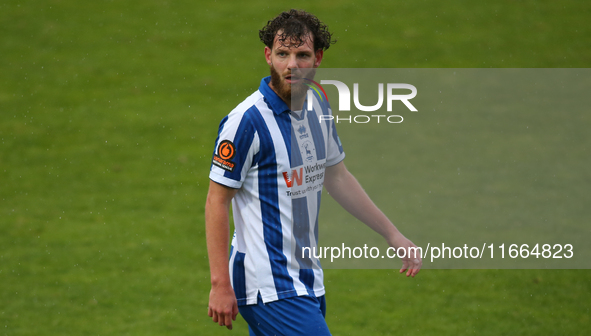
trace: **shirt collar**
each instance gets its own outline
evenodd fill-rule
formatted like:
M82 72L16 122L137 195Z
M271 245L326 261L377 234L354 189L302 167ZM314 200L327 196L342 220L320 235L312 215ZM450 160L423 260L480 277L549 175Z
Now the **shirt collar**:
M269 87L269 83L272 78L269 76L262 79L259 87L259 91L263 94L267 102L271 107L274 113L278 115L284 112L289 112L290 110L286 103Z

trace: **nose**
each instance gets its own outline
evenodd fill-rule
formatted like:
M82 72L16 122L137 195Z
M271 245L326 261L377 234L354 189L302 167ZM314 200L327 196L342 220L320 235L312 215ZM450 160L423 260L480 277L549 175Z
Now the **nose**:
M297 59L295 54L291 54L289 58L288 63L287 65L288 69L292 69L296 68L296 69L298 68Z

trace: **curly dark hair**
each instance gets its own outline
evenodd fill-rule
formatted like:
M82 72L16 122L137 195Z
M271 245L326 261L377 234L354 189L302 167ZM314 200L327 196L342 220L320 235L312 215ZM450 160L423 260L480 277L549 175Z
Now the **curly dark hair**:
M266 25L259 32L260 40L268 47L272 49L277 32L281 30L281 34L278 37L281 44L285 46L285 41L294 42L298 47L304 44L307 34L312 33L314 45L314 50L326 50L337 41L332 38L332 34L328 31L328 27L323 23L314 15L302 10L291 9L290 11L283 12L273 19L268 21Z

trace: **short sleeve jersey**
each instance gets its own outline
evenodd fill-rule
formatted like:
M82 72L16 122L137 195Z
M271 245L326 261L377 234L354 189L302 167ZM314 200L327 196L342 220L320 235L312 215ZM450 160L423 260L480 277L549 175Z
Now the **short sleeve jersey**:
M302 257L302 249L306 247L315 248L318 243L318 218L325 168L339 163L345 156L332 119L332 113L326 97L310 93L307 99L312 99L312 104L306 102L302 111L291 111L283 100L268 86L271 77L262 78L259 89L240 104L220 122L209 178L215 182L238 190L232 202L235 229L229 263L231 280L239 305L256 304L259 293L264 303L290 297L304 295L319 296L324 295L323 274L318 259Z

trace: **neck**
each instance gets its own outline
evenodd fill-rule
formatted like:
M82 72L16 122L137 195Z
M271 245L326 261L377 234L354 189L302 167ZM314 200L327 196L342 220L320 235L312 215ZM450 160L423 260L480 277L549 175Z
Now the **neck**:
M302 99L291 100L288 102L286 102L292 111L298 111L303 109L303 105L305 100L304 98L300 98Z

